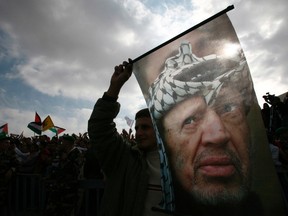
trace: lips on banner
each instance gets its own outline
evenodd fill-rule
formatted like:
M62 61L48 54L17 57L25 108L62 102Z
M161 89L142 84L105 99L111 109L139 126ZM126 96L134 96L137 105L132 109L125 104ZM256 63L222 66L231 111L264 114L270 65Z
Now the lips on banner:
M134 59L133 72L139 84L152 117L159 144L159 149L161 164L161 176L163 192L163 199L160 208L154 211L163 211L177 215L208 215L214 213L221 215L285 215L285 208L282 189L278 181L278 177L272 162L265 131L246 58L236 33L230 20L226 13L235 7L231 6L222 11L135 59Z

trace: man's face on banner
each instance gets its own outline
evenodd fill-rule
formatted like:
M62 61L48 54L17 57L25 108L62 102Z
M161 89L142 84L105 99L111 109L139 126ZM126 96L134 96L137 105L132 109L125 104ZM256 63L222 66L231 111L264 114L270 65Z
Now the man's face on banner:
M215 101L212 106L208 106L202 96L193 96L175 105L163 118L164 138L169 155L172 173L179 185L196 200L206 204L215 204L241 200L245 195L250 183L250 160L249 153L250 143L249 130L246 118L242 96L237 91L227 87L222 87Z

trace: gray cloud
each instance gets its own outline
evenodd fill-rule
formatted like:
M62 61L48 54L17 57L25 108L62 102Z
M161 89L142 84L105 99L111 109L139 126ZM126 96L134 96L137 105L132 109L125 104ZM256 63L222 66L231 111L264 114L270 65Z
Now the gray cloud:
M278 94L286 91L287 79L285 75L288 64L286 59L287 53L286 49L288 32L285 26L288 18L286 13L288 5L287 0L269 1L248 0L206 1L174 1L170 0L164 5L156 1L117 0L113 1L101 0L94 1L88 0L81 1L73 0L58 1L32 0L21 1L13 0L0 0L0 50L6 51L0 54L1 61L11 58L20 58L11 71L0 71L0 73L6 73L10 79L21 80L26 85L38 92L49 97L60 97L78 100L83 99L92 102L102 95L108 86L110 77L115 65L130 57L135 58L198 23L220 11L233 3L236 8L228 13L238 35L242 46L246 55L254 82L256 92L259 98L268 91ZM126 124L121 119L128 113L131 118L137 110L145 105L141 92L135 78L131 78L124 88L119 100L123 104L118 121L122 129ZM69 110L71 116L61 117L60 107L54 118L61 124L75 125L69 132L85 131L90 109L85 108L74 110L72 106ZM9 105L9 97L3 88L0 93L1 100ZM8 119L8 112L5 108L5 116L0 113L0 120L5 118L13 122L12 113ZM23 113L20 108L10 112L19 115ZM31 110L26 112L33 116L35 105L31 105ZM22 118L25 128L27 123L27 118ZM51 106L57 106L61 107L61 104L51 104ZM76 115L78 111L82 115ZM79 123L81 119L84 123Z

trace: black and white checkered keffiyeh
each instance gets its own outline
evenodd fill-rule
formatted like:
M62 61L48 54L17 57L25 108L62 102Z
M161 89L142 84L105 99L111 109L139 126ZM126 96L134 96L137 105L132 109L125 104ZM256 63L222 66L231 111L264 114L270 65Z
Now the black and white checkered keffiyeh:
M212 55L201 58L196 57L193 53L189 43L182 43L179 49L179 54L166 60L165 65L165 69L160 73L158 77L150 87L149 90L149 108L155 120L158 120L176 104L193 95L200 95L204 97L208 105L212 104L224 83L235 80L243 80L243 76L247 77L251 80L247 73L249 72L245 58L239 60L217 57L216 55Z
M248 104L253 85L251 79L249 70L245 59L240 52L236 59L221 58L221 57L215 55L211 55L199 58L193 54L191 45L187 42L183 42L179 48L179 52L177 55L167 59L165 63L165 67L158 77L150 87L149 90L148 106L156 127L158 122L173 106L189 97L196 95L199 95L203 97L208 105L212 105L215 101L216 97L224 83L233 82L233 87L237 88L241 94L244 94ZM171 176L166 151L158 130L156 130L159 143L162 176L162 183L164 192L163 203L163 208L170 211L174 211L174 196Z

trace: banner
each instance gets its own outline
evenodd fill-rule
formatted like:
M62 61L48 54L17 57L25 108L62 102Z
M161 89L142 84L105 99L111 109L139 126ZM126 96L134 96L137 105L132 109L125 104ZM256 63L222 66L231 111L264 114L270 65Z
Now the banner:
M282 192L271 156L265 132L248 65L245 56L233 27L225 12L182 34L150 52L134 60L133 72L139 84L152 116L158 140L162 172L163 202L163 210L178 215L285 215L284 201L282 196Z

